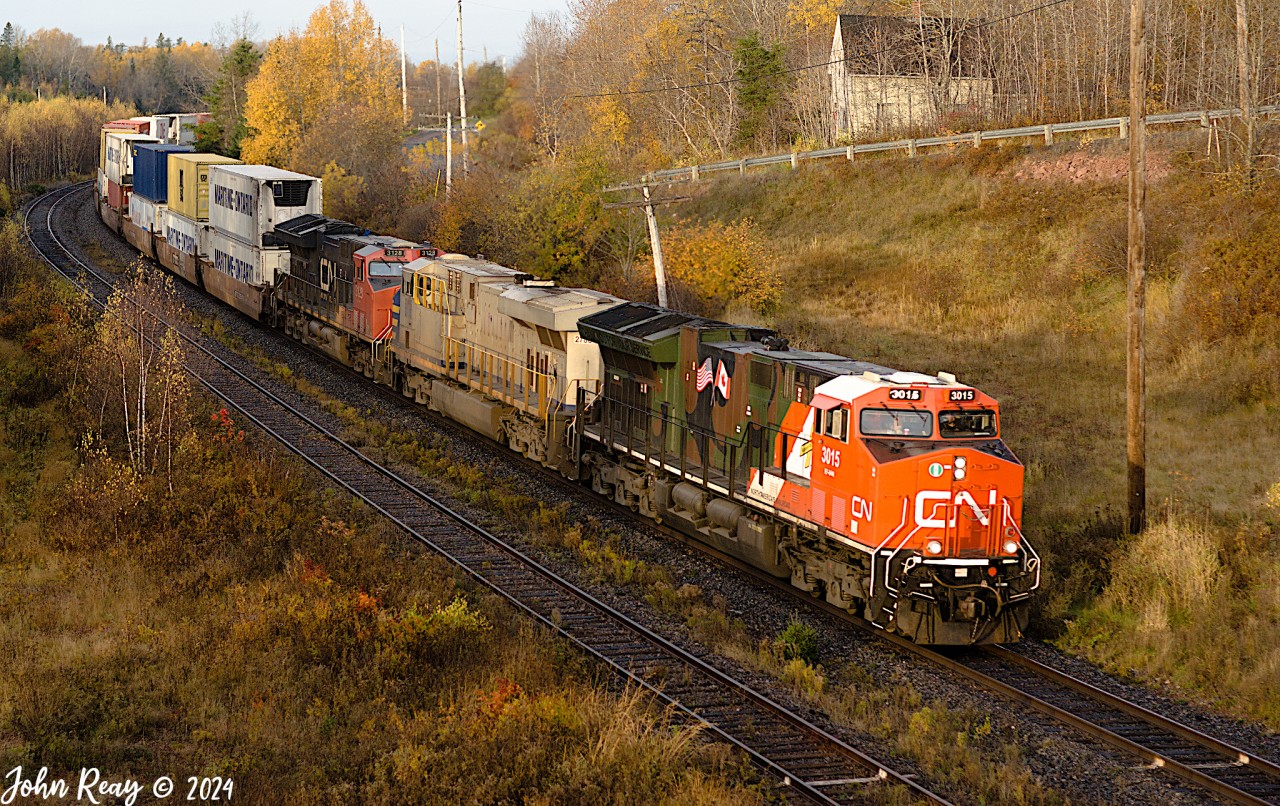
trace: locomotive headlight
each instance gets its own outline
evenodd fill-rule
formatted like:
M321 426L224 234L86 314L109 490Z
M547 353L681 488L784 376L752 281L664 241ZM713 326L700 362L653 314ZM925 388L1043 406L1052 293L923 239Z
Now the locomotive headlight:
M1013 554L1017 553L1018 549L1018 543L1012 540L1007 540L1003 545L1004 550L1006 553Z
M940 541L936 540L929 540L926 544L925 548L927 553L933 555L941 554L942 550L942 545Z
M965 457L961 456L957 456L954 460L954 466L958 469L964 469L967 465L967 461Z
M954 478L957 480L962 480L965 478L966 474L965 470L961 467L957 467L954 471Z

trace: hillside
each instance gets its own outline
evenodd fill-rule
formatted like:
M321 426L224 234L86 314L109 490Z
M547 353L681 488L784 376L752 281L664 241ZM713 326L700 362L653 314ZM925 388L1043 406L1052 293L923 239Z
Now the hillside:
M684 227L748 220L771 251L786 296L769 322L802 344L917 371L951 371L1002 400L1005 436L1027 467L1026 531L1047 560L1050 573L1037 631L1116 669L1179 685L1280 726L1280 696L1270 684L1280 664L1280 553L1276 549L1280 472L1280 429L1274 417L1280 382L1275 291L1280 263L1273 250L1278 179L1272 173L1251 196L1195 159L1204 136L1175 133L1153 144L1149 218L1148 473L1152 528L1138 538L1124 539L1125 259L1125 178L1122 144L1113 140L1036 149L987 147L918 160L833 161L796 172L777 170L701 184L691 202L671 208ZM759 319L748 310L729 308L728 317Z

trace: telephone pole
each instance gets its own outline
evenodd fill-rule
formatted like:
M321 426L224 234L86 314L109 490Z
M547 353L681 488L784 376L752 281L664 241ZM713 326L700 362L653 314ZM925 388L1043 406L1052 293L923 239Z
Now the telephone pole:
M408 121L407 90L406 71L406 60L404 32L404 26L400 25L401 84L402 88L402 125L407 125Z
M1246 187L1252 191L1254 176L1254 163L1256 147L1256 129L1253 108L1253 95L1251 89L1251 70L1249 62L1249 44L1248 24L1245 0L1235 0L1238 80L1241 111L1246 130L1244 156L1244 166Z
M659 307L668 307L668 299L664 260L662 252L658 226L652 202L649 185L647 183L642 186L645 213L651 242L651 248L654 264L655 280Z
M1145 446L1146 428L1145 389L1145 198L1146 194L1145 137L1146 48L1145 41L1145 0L1131 0L1130 57L1129 183L1128 192L1128 266L1127 401L1128 527L1129 534L1141 533L1146 524Z
M442 116L442 95L440 65L439 46L439 41L437 36L435 39L435 68L436 90L436 117L438 126L438 118Z
M460 123L462 154L461 158L463 175L467 175L469 169L468 158L468 141L466 129L467 121L466 100L464 78L463 36L462 21L462 0L458 0L457 29L457 58L458 80L460 99Z
M452 187L453 161L453 145L452 141L453 121L452 112L446 114L447 121L446 128L446 169L445 178L446 200L450 198Z

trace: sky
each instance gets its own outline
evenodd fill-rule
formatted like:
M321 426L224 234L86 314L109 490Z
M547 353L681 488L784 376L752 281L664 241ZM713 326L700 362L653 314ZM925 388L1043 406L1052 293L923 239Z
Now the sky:
M234 17L248 11L258 26L256 39L266 40L293 27L303 28L310 13L322 0L269 0L249 3L245 0L217 0L213 2L166 3L129 0L108 3L101 0L60 0L47 4L14 4L0 12L0 25L9 20L29 33L42 28L60 28L77 36L90 45L104 43L109 35L116 42L139 45L144 37L153 43L158 33L175 40L209 41L216 23L228 23ZM482 60L486 48L490 60L500 61L505 54L512 63L521 51L521 34L531 15L567 10L568 0L463 0L464 51L467 62ZM456 58L456 2L445 0L363 0L387 37L398 40L400 25L405 27L406 50L411 64L434 58L434 41L438 36L442 62L453 62Z

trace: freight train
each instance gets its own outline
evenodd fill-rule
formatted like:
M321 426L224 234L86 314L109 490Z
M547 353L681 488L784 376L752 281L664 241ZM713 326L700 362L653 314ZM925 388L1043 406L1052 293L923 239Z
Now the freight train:
M194 151L185 138L196 116L169 115L113 122L104 127L97 202L103 220L146 256L257 321L280 330L378 382L608 498L921 644L959 645L1015 641L1022 635L1040 580L1040 559L1022 532L1023 466L1003 440L998 401L947 373L921 374L791 346L767 329L730 324L580 288L567 288L479 257L442 253L430 245L377 234L323 215L320 179Z

